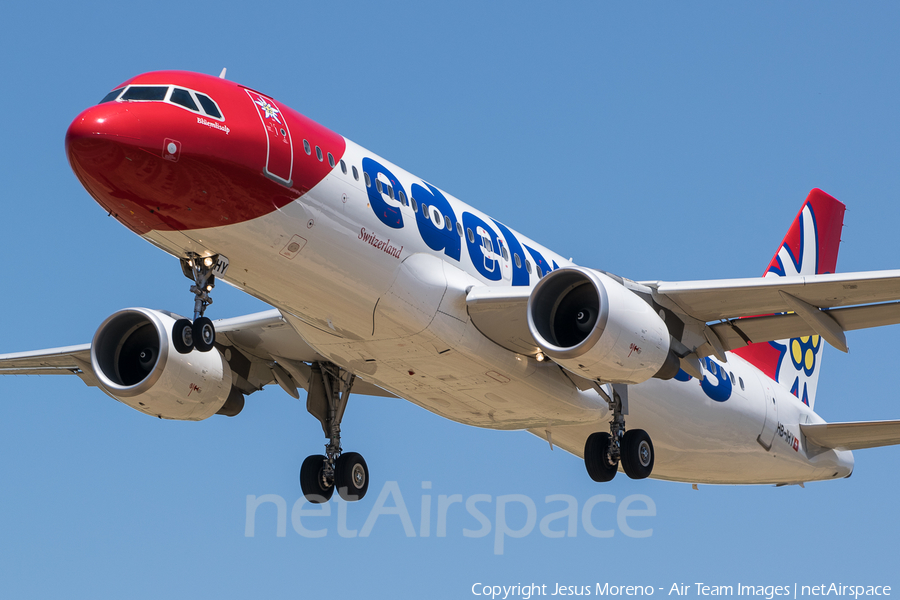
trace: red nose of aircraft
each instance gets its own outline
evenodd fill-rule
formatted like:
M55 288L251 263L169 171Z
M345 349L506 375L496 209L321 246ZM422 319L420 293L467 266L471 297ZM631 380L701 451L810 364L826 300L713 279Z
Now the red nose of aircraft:
M73 151L80 152L84 142L112 137L124 140L140 140L141 136L140 120L129 109L129 105L125 103L107 102L87 109L77 116L68 129L66 136L66 146L69 157L73 158Z
M232 225L264 216L292 202L318 184L340 163L345 174L347 167L341 160L346 145L343 138L262 94L218 78L186 72L166 71L139 75L108 95L101 103L82 112L69 126L66 136L66 151L73 171L93 198L114 217L140 235L153 231L180 231Z
M125 164L129 161L127 148L137 149L141 142L141 122L129 109L128 105L111 102L89 108L76 117L67 130L65 141L66 152L72 169L89 193L105 208L112 212L114 207L110 205L109 195L123 194L121 177L123 170L132 170Z

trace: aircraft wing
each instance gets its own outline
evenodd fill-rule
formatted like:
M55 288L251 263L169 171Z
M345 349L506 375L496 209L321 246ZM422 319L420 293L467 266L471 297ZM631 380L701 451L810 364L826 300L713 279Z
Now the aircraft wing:
M845 331L900 323L900 270L883 271L799 276L675 282L653 281L640 283L625 281L626 286L674 312L681 318L708 328L712 342L690 345L697 358L742 347L754 343L818 334L840 350L847 351ZM475 326L487 337L499 345L514 352L534 356L540 349L528 328L526 308L532 288L475 286L468 290L466 298L467 310Z
M725 350L730 350L747 345L748 341L753 342L761 342L812 335L819 332L796 313L781 314L724 321L710 326L720 339ZM895 324L900 323L900 301L871 305L821 310L822 313L830 317L845 331Z
M475 286L468 290L466 298L467 310L474 324L485 336L504 348L521 354L533 356L541 350L529 331L526 312L528 299L533 288L529 287L511 287Z
M900 420L886 421L853 422L810 424L801 424L800 429L809 441L823 448L846 450L854 450L900 444Z
M894 301L900 300L900 270L879 271L783 277L773 277L677 282L642 282L659 295L669 299L682 309L684 313L702 321L711 321L790 311L795 309L784 299L782 292L818 308L829 308Z
M98 386L90 364L90 344L83 345L64 347L43 350L0 355L0 374L13 375L39 375L72 374L80 376L85 383L90 386Z
M290 325L290 317L286 318L276 309L258 313L214 321L217 334L217 343L225 347L227 360L232 370L236 385L245 395L260 390L264 386L278 381L278 375L286 370L298 387L308 387L309 363L327 360L315 352ZM0 355L0 375L43 375L66 374L78 375L89 387L99 385L90 362L91 344L64 347ZM353 392L357 394L396 397L392 394L358 378L353 385Z
M644 282L653 292L654 299L678 312L702 322L720 321L710 326L721 342L724 351L754 343L817 334L842 351L847 351L844 331L900 323L900 274L900 270L883 271L779 277L677 282Z

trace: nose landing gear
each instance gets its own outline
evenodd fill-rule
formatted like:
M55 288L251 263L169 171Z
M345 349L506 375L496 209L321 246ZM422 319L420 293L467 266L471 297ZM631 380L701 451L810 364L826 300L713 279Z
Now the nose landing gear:
M643 479L650 475L654 466L655 452L649 435L642 429L625 430L624 416L627 412L627 386L614 384L612 388L613 393L611 398L603 394L613 412L613 418L610 422L610 433L600 432L591 434L586 441L584 452L585 465L589 475L595 482L606 482L612 480L617 471L617 467L620 462L626 475L633 479Z
M182 270L185 276L195 282L189 290L195 295L193 321L186 319L178 319L173 327L172 333L173 343L177 352L184 354L190 353L195 348L201 352L209 352L215 345L215 329L211 320L204 316L205 310L213 301L209 294L215 286L215 272L223 276L227 269L228 259L220 255L201 257L195 253L191 253L185 258L181 259Z

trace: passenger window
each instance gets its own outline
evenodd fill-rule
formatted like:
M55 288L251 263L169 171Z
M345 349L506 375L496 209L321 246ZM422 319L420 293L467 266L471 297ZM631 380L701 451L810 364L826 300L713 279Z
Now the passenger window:
M445 224L448 231L452 232L453 230L453 226L451 222L448 217L445 217Z
M388 194L393 201L395 198L394 191L391 185L387 185L388 193Z
M311 155L311 147L309 143L305 138L303 142L304 149L307 155Z
M521 261L519 256L516 252L514 255L514 261L517 268L521 268Z
M508 252L505 246L501 246L501 253L504 260L508 260L509 257Z
M412 208L414 212L414 213L418 212L418 206L417 201L413 198L415 197L410 197Z
M475 240L473 232L471 228L467 228L467 236L470 243L474 243Z
M328 154L327 152L328 161L331 167L334 168L335 166L335 160L332 154L329 152Z
M213 101L207 96L203 94L197 93L197 98L201 105L203 109L208 115L221 119L222 115Z
M463 236L463 231L461 223L457 222L456 225L457 232L460 238L461 237Z
M113 101L117 99L123 88L119 88L110 92L105 96L103 98L99 103L100 104Z
M405 206L408 205L406 197L404 191L400 190L399 193L400 202Z
M364 171L364 176L365 182L367 187L371 187L371 179L368 173ZM379 192L380 190L380 182L379 184Z
M376 188L379 193L383 193L383 185L381 181L376 177L375 182Z
M351 166L354 179L357 181L359 180L358 171L356 167L355 166Z
M741 390L743 390L745 389L743 379L739 377L738 379Z
M526 270L530 275L532 272L532 267L530 262L527 258L525 261L526 269Z
M543 277L543 273L542 269L539 265L535 265L536 271L538 278L542 278Z
M340 166L343 174L347 175L347 170L346 165L343 159L341 159L340 162Z
M170 98L171 102L184 107L192 111L199 112L199 109L188 91L181 88L174 88Z
M735 377L733 373L731 372L729 372L730 378L732 385L735 385L736 383Z
M125 101L163 101L168 91L168 86L131 86L126 90L121 99Z
M422 213L426 220L430 220L430 216L428 210L428 205L424 204L421 205L422 209Z
M321 148L317 145L315 149L316 150L316 154L317 158L320 162L323 160L323 154Z

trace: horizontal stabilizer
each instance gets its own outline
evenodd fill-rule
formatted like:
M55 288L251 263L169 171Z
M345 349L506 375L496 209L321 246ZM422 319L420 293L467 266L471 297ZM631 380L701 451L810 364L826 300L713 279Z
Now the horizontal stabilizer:
M842 450L854 450L900 444L900 419L891 421L879 421L809 424L801 424L800 429L809 441L821 447Z

